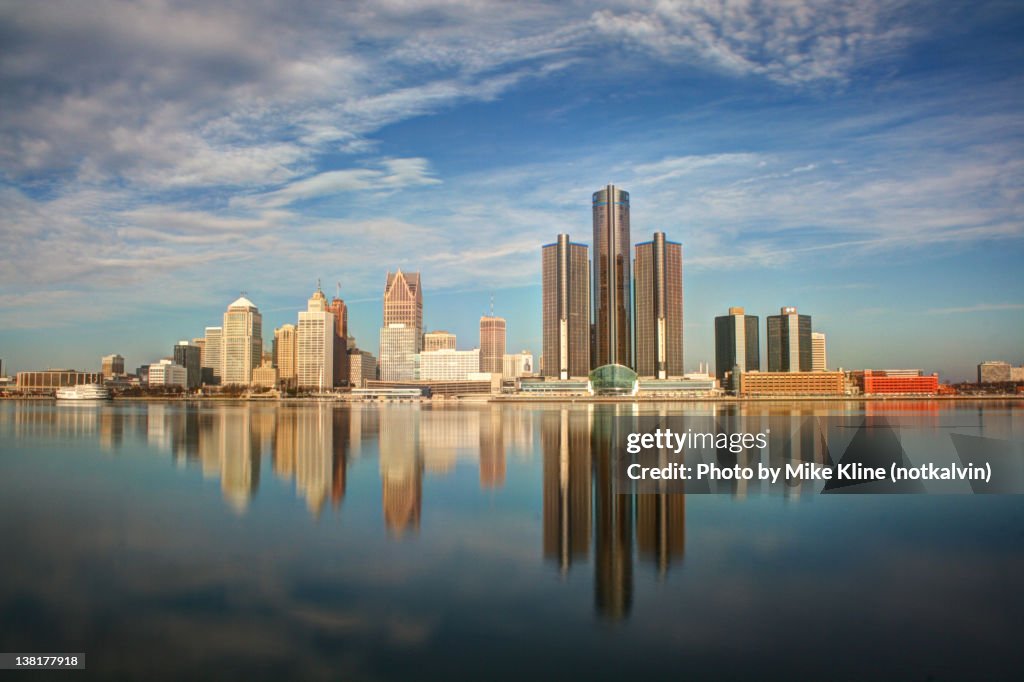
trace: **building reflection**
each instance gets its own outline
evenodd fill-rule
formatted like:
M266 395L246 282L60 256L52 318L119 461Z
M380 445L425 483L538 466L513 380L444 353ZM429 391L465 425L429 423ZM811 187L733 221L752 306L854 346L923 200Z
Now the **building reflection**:
M497 405L489 405L485 412L480 417L479 442L479 479L481 489L501 488L505 484L506 472L506 461L505 442L501 419L501 407Z
M630 410L589 408L549 410L542 412L540 440L543 457L543 557L557 563L560 573L566 575L575 563L588 559L593 535L595 610L603 617L616 621L627 617L633 604L634 534L638 560L654 566L659 576L664 576L672 565L682 561L685 554L685 494L658 492L636 495L617 493L613 481L615 460L611 444L616 441L616 431L629 427Z
M379 460L382 483L382 503L385 526L392 537L400 537L408 533L419 533L422 503L423 463L418 446L419 410L412 406L402 406L380 411Z

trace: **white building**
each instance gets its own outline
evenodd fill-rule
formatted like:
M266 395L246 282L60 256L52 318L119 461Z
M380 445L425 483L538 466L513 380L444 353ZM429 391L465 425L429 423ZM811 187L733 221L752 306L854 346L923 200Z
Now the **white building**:
M252 381L252 370L260 364L262 359L262 317L254 304L244 296L239 298L228 307L223 319L223 354L222 361L223 371L220 383L226 385L250 385Z
M148 380L150 386L165 386L169 387L174 386L183 388L187 386L187 371L185 367L175 364L171 360L165 359L161 359L158 363L150 365L149 369Z
M509 380L534 375L534 360L531 352L524 350L517 354L505 354L503 357L503 379Z
M205 333L204 348L201 363L202 367L211 369L215 383L219 382L223 374L223 327L205 327Z
M401 323L392 323L380 329L380 379L386 381L410 381L415 379L415 357L417 353L417 332L415 328Z
M479 348L471 351L461 351L449 349L432 351L424 351L418 355L418 379L425 381L465 381L471 373L479 373L480 353Z
M824 333L816 332L811 332L812 356L812 371L827 371L826 341L826 337Z
M334 315L328 311L326 297L319 288L308 301L307 310L298 314L298 324L296 336L296 380L299 388L322 391L333 389L334 325Z

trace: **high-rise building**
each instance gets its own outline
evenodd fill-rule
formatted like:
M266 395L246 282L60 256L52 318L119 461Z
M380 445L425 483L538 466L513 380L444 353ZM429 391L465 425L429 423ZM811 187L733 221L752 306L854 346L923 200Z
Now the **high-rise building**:
M399 323L392 323L380 329L380 379L384 381L410 381L415 379L415 357L418 351L418 340L420 336L415 328Z
M328 309L326 298L319 287L308 302L306 311L299 312L296 339L296 381L299 388L323 391L334 386L334 359L335 325L334 316Z
M811 332L812 354L812 371L827 371L826 338L825 333L815 332Z
M418 354L418 380L427 381L467 381L470 375L478 373L482 362L480 350L464 351L447 349L435 351L424 351Z
M262 356L262 317L257 308L248 298L241 296L228 307L223 319L223 372L221 380L224 385L249 385L252 381L252 370L260 364Z
M223 327L205 327L205 335L204 352L201 367L209 369L209 373L212 377L211 384L219 384L223 375Z
M370 351L365 351L354 348L349 351L350 380L349 381L350 385L356 388L360 388L365 385L365 381L377 379L377 360Z
M101 362L102 372L104 379L110 379L115 377L124 375L124 358L118 354L111 354L103 357Z
M198 388L201 384L201 355L199 347L191 345L188 340L182 340L173 348L173 358L174 364L184 367L186 370L186 381L185 388L192 390Z
M273 349L274 363L278 370L278 380L284 385L294 384L296 377L296 326L291 324L285 324L275 329Z
M780 315L767 316L768 349L768 372L812 372L812 348L811 343L812 321L810 315L798 315L796 307L781 307Z
M629 193L609 185L593 194L592 201L593 223L593 287L592 291L594 312L594 367L610 364L617 364L634 367L632 337L630 251L630 214Z
M456 335L443 330L425 332L423 350L425 351L448 350L456 350Z
M503 369L503 362L506 346L506 322L504 318L497 317L493 316L481 316L480 322L479 372L502 374Z
M542 247L543 331L542 375L564 379L587 376L590 369L590 269L587 245L570 242L568 234L559 234L556 242Z
M760 371L759 316L746 315L743 307L729 307L728 315L715 317L716 377L722 382L727 374L736 370L742 373L748 371Z
M334 331L335 335L333 349L333 385L337 387L348 385L349 380L348 351L347 343L348 339L348 328L347 307L342 299L336 297L332 299L328 310L334 315Z
M684 374L683 353L683 306L682 247L679 243L667 241L663 232L655 232L652 241L637 244L635 265L636 343L636 370L639 375L663 379Z
M414 352L419 352L422 348L423 320L423 300L420 273L403 273L400 269L395 273L388 273L384 297L384 315L383 326L386 328L393 324L402 324L414 330L416 337L416 347Z

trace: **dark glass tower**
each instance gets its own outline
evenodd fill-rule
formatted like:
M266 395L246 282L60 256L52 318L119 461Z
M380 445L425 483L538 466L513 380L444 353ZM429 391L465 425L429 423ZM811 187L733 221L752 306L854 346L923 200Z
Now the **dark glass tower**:
M593 225L593 256L594 342L594 367L608 364L618 364L634 368L632 337L631 292L631 255L629 194L613 185L607 187L594 193L592 199Z
M724 380L726 374L737 369L741 372L760 370L759 340L759 317L745 314L743 307L731 307L728 315L715 317L716 375L720 381Z
M812 347L811 338L812 326L811 315L798 315L795 307L783 307L779 315L767 316L768 348L768 372L812 372Z

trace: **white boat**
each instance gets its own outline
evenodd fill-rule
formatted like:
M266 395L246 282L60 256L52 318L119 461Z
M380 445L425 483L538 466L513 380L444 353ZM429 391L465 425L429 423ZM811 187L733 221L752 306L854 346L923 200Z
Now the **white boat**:
M108 400L112 397L108 388L98 384L81 384L79 385L56 389L56 398L59 400Z

